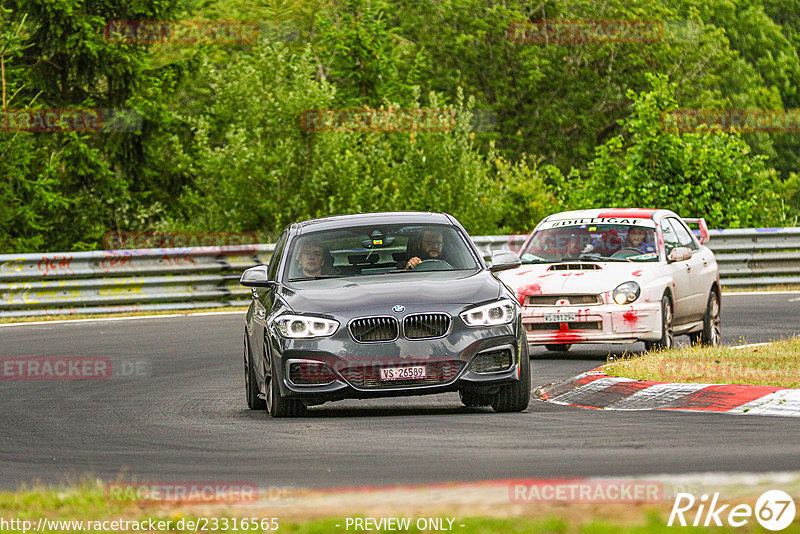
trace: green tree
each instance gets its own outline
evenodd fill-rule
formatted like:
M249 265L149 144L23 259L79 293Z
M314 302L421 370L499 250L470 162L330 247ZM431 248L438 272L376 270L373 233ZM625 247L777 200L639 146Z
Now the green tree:
M663 128L662 113L677 110L675 96L676 84L670 84L665 75L649 76L652 89L637 94L630 90L628 97L633 101L634 113L622 123L624 134L615 136L599 147L585 174L575 170L569 180L573 194L571 201L578 207L601 206L636 206L666 208L685 216L702 216L714 228L772 226L785 222L786 212L775 190L775 171L766 167L764 156L753 155L748 145L736 134L702 131L695 133L679 134Z

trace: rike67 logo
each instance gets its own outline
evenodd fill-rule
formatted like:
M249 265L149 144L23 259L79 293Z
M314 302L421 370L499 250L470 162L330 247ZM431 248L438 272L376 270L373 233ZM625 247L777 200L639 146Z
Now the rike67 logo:
M779 490L771 490L762 494L757 501L754 508L747 504L740 504L733 506L729 504L719 505L719 493L714 493L710 501L708 494L703 494L698 501L691 493L678 493L668 521L668 526L687 526L687 516L692 526L714 526L723 527L725 522L732 527L740 527L745 525L754 517L763 528L773 531L780 531L789 526L795 518L796 508L794 501L786 492Z

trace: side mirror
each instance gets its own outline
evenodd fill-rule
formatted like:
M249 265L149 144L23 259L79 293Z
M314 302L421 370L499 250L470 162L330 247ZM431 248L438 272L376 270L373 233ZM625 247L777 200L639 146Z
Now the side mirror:
M502 250L498 251L493 251L491 255L491 263L490 272L497 272L515 268L521 266L521 261L517 254L508 250Z
M671 262L685 261L690 259L692 256L692 250L687 247L677 247L672 250L668 256L668 260Z
M241 277L240 282L241 285L249 287L267 287L274 284L274 282L268 280L267 269L267 265L257 265L259 266L252 267L244 271Z

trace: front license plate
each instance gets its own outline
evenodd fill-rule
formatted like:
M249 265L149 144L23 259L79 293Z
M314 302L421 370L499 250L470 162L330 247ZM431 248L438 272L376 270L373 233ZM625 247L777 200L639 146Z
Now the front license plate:
M380 380L404 380L423 379L427 377L425 366L410 366L408 367L382 368L380 370Z
M550 313L548 314L544 314L544 322L570 322L575 321L575 313Z

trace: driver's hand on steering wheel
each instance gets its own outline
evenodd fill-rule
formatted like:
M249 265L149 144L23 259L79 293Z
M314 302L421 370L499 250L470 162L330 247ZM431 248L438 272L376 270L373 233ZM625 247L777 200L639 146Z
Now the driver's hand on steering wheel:
M417 265L421 263L423 261L418 257L412 257L412 258L408 260L407 264L404 270L407 270L412 269Z

